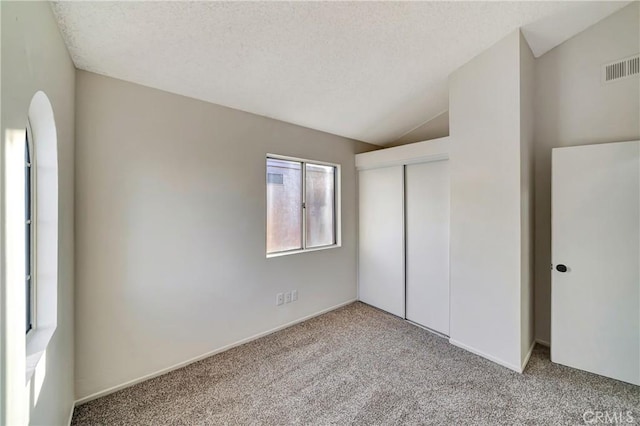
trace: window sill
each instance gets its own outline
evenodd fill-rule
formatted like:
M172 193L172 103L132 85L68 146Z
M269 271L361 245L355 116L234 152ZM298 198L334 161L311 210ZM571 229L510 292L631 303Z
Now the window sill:
M27 336L26 349L26 384L32 378L37 367L55 331L55 327L41 327L43 328L38 328L32 332Z
M296 250L292 250L288 251L272 253L266 255L266 259L280 257L290 255L311 252L339 248L341 247L341 244L334 244L332 245L324 246L312 248Z

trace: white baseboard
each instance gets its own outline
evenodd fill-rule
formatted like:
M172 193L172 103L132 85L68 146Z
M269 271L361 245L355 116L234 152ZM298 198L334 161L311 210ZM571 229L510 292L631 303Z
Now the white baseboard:
M225 351L268 335L292 326L318 316L355 302L358 300L354 298L345 302L341 303L290 322L254 335L240 340L174 365L126 382L92 394L81 398L75 401L76 406L112 393L164 374Z
M70 426L72 421L74 410L76 405L75 401L74 403L72 403L72 404L68 420L67 425Z
M483 352L460 342L450 338L449 342L455 346L459 347L489 360L516 372L521 373L521 366L515 365Z
M543 346L550 348L550 342L543 340L539 339L535 339L535 343L537 343Z
M535 339L531 344L527 354L525 358L522 363L521 368L521 373L524 372L525 369L529 361L535 346L536 342Z

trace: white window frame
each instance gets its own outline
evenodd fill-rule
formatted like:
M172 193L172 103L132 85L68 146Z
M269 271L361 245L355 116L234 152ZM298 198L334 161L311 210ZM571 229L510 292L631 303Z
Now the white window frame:
M342 246L341 217L341 165L334 163L268 153L267 152L264 164L265 166L265 173L263 174L265 181L265 206L267 202L267 187L266 174L267 160L272 159L299 162L302 164L301 170L302 176L302 226L302 248L282 251L270 253L266 252L266 258L272 258L302 253L338 248ZM334 186L334 222L335 242L332 244L310 248L306 248L306 164L335 167ZM267 245L267 240L266 219L265 222L265 252ZM265 219L267 212L265 208Z
M31 276L30 281L30 316L31 328L26 334L27 343L29 343L37 328L37 303L36 299L37 295L37 217L37 159L35 149L35 145L30 121L27 119L26 136L30 159L30 200L29 204L31 210L30 215L30 272Z
M0 149L0 184L1 188L0 213L0 285L2 294L0 298L0 333L3 337L0 347L0 394L11 398L0 398L0 424L28 424L28 408L36 407L48 373L46 351L57 328L58 298L59 199L58 180L58 140L53 109L47 95L39 90L32 97L24 121L17 115L14 127L6 129ZM25 140L27 131L31 132L32 160L36 170L33 182L36 188L33 221L37 223L36 242L34 246L34 254L37 259L36 280L37 296L34 300L35 326L29 334L25 335L25 246L24 180Z
M44 355L57 327L58 297L58 256L59 236L58 220L59 216L58 201L59 190L58 147L57 134L53 109L47 95L39 90L33 97L27 115L28 131L33 154L32 163L35 167L33 171L32 213L33 233L32 254L34 258L32 268L33 279L32 290L32 330L25 336L26 374L26 382L46 372L46 359Z

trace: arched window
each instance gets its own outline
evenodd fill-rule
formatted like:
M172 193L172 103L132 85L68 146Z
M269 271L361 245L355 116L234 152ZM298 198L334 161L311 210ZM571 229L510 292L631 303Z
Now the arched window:
M25 424L24 411L27 401L35 406L47 372L46 350L57 328L58 280L58 166L57 133L52 105L44 92L38 91L34 95L22 120L16 116L16 126L4 128L0 171L0 238L0 331L3 339L0 347L1 369L0 392L3 396L1 403L0 422L10 419L8 423Z
M26 356L27 378L34 372L57 327L58 283L58 167L57 134L52 106L45 92L38 91L33 97L28 111L27 142L29 170L25 169L25 176L29 174L30 185L25 185L25 190L30 191L28 199L30 216L25 219L30 221L29 234L25 240L25 265L29 279L25 288L26 302Z

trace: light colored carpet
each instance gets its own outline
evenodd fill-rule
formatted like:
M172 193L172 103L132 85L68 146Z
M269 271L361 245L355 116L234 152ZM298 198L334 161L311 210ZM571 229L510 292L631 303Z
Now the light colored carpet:
M76 407L72 425L106 425L321 424L487 424L584 424L583 415L587 410L617 412L632 410L635 422L640 422L640 388L628 384L550 363L548 349L538 346L524 374L518 374L449 344L446 340L360 302L345 307L159 377Z

